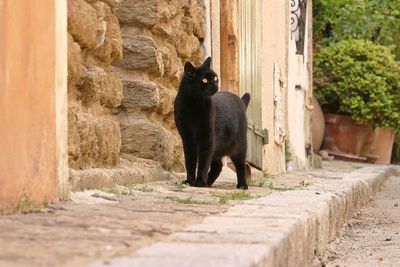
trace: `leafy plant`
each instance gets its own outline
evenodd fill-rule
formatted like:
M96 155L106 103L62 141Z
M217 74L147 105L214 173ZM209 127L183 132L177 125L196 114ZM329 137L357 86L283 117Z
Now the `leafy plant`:
M313 26L313 32L314 38L317 48L326 45L348 39L360 39L369 40L375 43L389 47L399 60L400 56L400 37L398 33L400 32L400 1L396 0L313 0L313 15L314 19Z
M400 64L395 59L388 48L383 46L374 44L370 41L358 40L345 40L323 49L315 55L314 62L314 77L316 94L321 105L325 111L346 115L350 115L355 121L362 122L372 122L375 126L382 127L391 127L400 132Z

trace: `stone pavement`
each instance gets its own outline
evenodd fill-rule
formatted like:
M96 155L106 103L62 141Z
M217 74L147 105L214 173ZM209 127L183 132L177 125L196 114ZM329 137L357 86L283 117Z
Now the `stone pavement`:
M113 187L103 191L90 191L73 193L73 202L52 205L35 213L0 217L0 266L201 266L309 266L315 255L322 257L329 241L334 239L343 223L356 211L370 199L387 177L399 170L392 166L379 166L334 161L324 163L323 169L287 174L277 177L269 177L256 174L248 192L235 189L234 173L229 168L224 168L224 176L217 180L214 188L193 188L182 186L174 180L137 185Z

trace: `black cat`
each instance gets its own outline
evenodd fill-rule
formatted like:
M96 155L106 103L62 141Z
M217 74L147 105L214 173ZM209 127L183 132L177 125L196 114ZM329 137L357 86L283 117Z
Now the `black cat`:
M218 79L216 73L210 69L211 59L209 56L202 66L196 68L191 63L187 62L184 68L184 73L174 105L175 122L183 142L187 179L185 182L192 186L202 187L211 186L220 174L223 165L221 160L223 156L229 156L231 159L237 171L237 188L248 189L245 172L246 156L247 145L246 138L247 125L246 110L250 100L250 95L247 93L243 95L242 99L232 93L226 92L218 92ZM197 178L196 175L196 166L197 168Z

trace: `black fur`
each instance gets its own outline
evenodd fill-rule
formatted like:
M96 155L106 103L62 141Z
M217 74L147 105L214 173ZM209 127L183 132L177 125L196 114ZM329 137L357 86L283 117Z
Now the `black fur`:
M216 73L210 69L211 58L207 58L203 65L196 68L190 62L186 63L184 73L174 105L175 122L183 142L187 175L186 183L193 186L204 187L212 185L219 175L222 169L222 156L229 156L234 164L237 171L237 188L248 189L245 175L246 153L247 147L246 134L247 128L246 109L250 100L250 96L247 92L241 99L237 96L228 92L218 92L218 79Z

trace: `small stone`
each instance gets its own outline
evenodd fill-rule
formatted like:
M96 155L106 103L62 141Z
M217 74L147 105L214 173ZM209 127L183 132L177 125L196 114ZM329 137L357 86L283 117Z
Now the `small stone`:
M398 207L398 203L396 203L398 202L394 203L394 207Z

